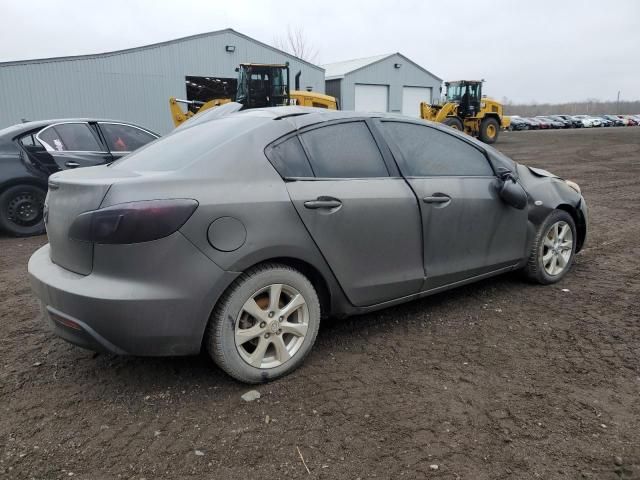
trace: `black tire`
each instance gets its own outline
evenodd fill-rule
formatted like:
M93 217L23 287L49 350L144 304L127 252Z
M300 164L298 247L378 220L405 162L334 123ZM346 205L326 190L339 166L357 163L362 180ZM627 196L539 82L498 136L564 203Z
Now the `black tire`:
M570 214L562 210L554 210L549 214L545 220L540 226L537 232L532 245L527 265L524 268L524 273L529 280L545 285L555 283L561 280L567 273L570 269L574 261L577 238L577 231L574 220ZM570 256L566 264L560 272L552 275L545 268L545 251L548 255L550 248L545 243L545 238L549 235L552 228L557 224L561 224L563 222L568 225L571 231L572 237L571 241Z
M12 235L17 236L31 236L44 233L45 229L43 215L44 202L46 195L46 191L39 187L32 185L18 185L7 188L0 195L0 228Z
M223 295L214 309L206 331L205 344L210 355L218 366L232 377L243 382L252 384L263 383L287 375L300 366L312 348L316 338L320 323L320 305L318 296L311 282L297 270L285 265L268 263L249 270L236 279ZM256 299L255 295L274 284L281 284L296 291L304 298L308 314L306 335L299 337L299 346L289 359L276 366L270 367L258 367L250 365L243 357L240 350L247 354L246 346L258 348L257 342L261 342L272 334L271 340L265 341L269 344L263 357L267 359L266 353L272 348L275 356L275 342L277 334L284 342L286 333L269 333L274 331L269 323L262 333L241 346L236 346L236 326L240 327L239 322L253 321L255 323L244 328L252 328L263 323L251 316L244 316L243 307L250 298ZM272 323L279 319L277 312L272 320L265 319ZM295 340L295 336L290 336L288 342ZM263 311L267 314L268 309Z
M462 121L456 117L447 117L442 123L450 127L458 130L464 132L464 129Z
M481 121L479 136L480 140L488 144L492 144L496 142L499 135L500 127L498 121L494 118L486 118Z

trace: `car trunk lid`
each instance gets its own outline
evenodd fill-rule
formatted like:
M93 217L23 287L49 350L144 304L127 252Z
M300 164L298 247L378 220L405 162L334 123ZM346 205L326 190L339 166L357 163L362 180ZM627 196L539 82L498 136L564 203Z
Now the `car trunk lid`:
M106 167L93 167L83 169L66 171L51 176L49 180L49 189L45 205L45 223L50 246L50 259L57 265L73 272L84 275L91 273L93 265L93 243L74 240L69 237L69 229L75 220L81 213L99 208L105 196L112 184L122 178L134 176L131 172L115 171Z

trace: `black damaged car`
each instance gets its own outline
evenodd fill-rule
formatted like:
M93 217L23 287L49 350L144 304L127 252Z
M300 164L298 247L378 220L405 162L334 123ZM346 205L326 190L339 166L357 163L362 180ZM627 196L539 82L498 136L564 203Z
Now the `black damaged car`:
M63 119L26 122L0 130L0 229L14 236L28 236L44 233L43 209L49 175L62 170L109 163L158 138L158 135L147 129L125 122L110 120L84 119Z

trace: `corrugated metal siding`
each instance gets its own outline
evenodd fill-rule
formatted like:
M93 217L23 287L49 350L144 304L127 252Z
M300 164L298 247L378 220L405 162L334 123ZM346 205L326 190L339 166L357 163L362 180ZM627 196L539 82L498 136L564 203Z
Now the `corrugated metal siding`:
M70 117L96 117L117 119L136 123L162 134L166 133L173 128L167 99L172 96L186 98L185 76L236 77L235 68L241 63L282 63L289 61L293 87L293 76L301 70L301 88L310 87L315 91L324 93L324 71L320 68L292 58L230 31L223 31L203 36L136 50L86 58L54 60L42 60L36 63L0 64L0 129L19 122L24 118L31 120ZM234 45L237 49L232 53L225 52L225 45Z
M402 90L403 86L432 87L432 95L431 102L436 101L439 97L441 81L437 78L427 73L400 56L396 54L381 61L345 75L341 85L342 109L347 110L353 110L355 106L355 84L389 85L389 112L402 113ZM396 62L402 65L399 69L393 68Z

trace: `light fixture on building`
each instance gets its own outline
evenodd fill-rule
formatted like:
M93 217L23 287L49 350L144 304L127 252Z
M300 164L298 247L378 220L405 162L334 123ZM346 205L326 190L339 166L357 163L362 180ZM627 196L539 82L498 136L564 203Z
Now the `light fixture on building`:
M235 52L235 48L237 48L233 45L226 45L225 48L226 52L232 53Z
M401 68L402 64L398 63L395 63L394 66L394 68L399 69Z

